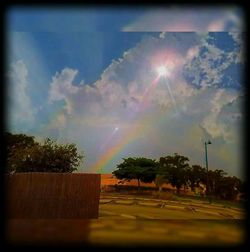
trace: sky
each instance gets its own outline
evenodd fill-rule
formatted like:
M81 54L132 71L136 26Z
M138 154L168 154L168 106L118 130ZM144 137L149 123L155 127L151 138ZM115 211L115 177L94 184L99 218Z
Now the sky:
M45 8L11 7L7 14L6 31L7 35L6 82L7 87L6 102L8 130L14 133L23 133L34 136L40 141L48 136L62 143L76 143L80 152L84 153L84 161L78 171L83 172L111 173L125 157L147 157L155 159L176 153L189 157L190 163L205 166L204 142L209 140L213 143L208 146L208 155L209 169L222 169L231 175L243 178L242 147L242 126L244 118L242 107L245 97L243 72L245 63L244 56L244 12L236 6L196 7L161 7L119 8L111 7Z

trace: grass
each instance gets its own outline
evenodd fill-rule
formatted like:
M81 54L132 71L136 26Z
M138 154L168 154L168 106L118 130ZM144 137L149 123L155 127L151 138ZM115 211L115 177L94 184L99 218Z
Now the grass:
M205 204L204 200L198 200L194 197L175 196L169 200L156 198L151 195L135 194L132 195L119 193L102 193L99 208L99 220L91 220L91 231L89 239L90 243L96 246L116 246L120 247L139 246L164 246L168 245L175 246L208 246L241 245L244 241L244 227L243 229L244 215L240 207L238 211L228 208L224 208L222 204ZM193 206L197 211L190 211L187 206ZM167 204L162 208L158 205L163 202Z
M158 208L149 206L137 205L128 206L126 205L116 205L107 204L103 205L100 205L99 212L100 210L99 218L118 218L116 217L123 218L123 217L128 218L134 216L137 218L141 218L146 219L144 218L162 219L166 220L167 219L182 219L180 220L187 219L223 219L223 217L218 214L214 214L211 211L211 214L200 212L195 213L191 211L185 210L185 208L181 206L182 207L175 206L163 208ZM113 214L102 214L106 212L113 213Z
M216 199L212 199L212 204L217 204L225 206L223 207L228 207L228 208L232 207L244 209L245 208L244 203L245 202L234 201L224 200ZM186 195L175 195L175 200L182 201L197 200L195 201L208 202L209 204L209 199L205 197L190 196Z
M204 204L204 201L194 200L183 200L180 198L177 200L169 199L155 199L151 197L145 197L141 196L117 194L117 195L111 194L113 195L103 195L100 201L99 210L101 214L103 209L106 212L114 212L113 217L116 216L117 217L123 214L126 214L136 216L140 213L149 217L149 218L162 219L217 219L234 218L239 219L243 218L245 213L244 209L237 207L226 207L222 204L211 203L213 204Z
M104 195L117 196L124 195L131 196L136 196L145 198L150 199L162 199L171 200L179 202L186 202L195 201L205 203L209 203L209 199L205 197L194 196L188 195L184 195L182 194L178 195L174 193L166 191L162 191L160 194L158 191L146 191L140 190L142 191L137 191L133 190L132 193L130 191L112 192L105 193L101 193L101 195L106 196ZM212 199L212 204L216 204L224 206L226 208L238 208L243 209L246 207L245 206L244 202L234 201L216 199Z

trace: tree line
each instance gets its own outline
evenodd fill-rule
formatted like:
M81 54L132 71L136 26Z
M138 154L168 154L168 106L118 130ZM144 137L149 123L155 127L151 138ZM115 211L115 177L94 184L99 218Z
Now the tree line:
M124 158L122 163L118 164L116 170L112 173L117 178L123 181L135 179L138 181L138 190L141 182L149 183L154 182L161 192L164 183L169 183L175 188L178 194L182 187L190 187L192 191L201 185L206 185L206 194L212 195L218 198L227 199L235 199L238 193L245 193L246 184L238 178L234 176L229 176L222 170L210 170L208 171L199 165L189 165L189 158L176 153L175 154L162 157L157 161L156 160L143 157L134 157ZM7 132L4 134L6 147L6 173L25 172L63 172L70 173L77 170L84 157L83 155L79 153L75 144L59 144L47 137L42 143L37 142L33 136L28 136L24 134L14 134Z
M207 173L206 169L198 165L189 165L189 158L176 153L173 155L169 155L164 157L160 157L159 161L143 157L134 157L124 158L122 163L118 164L116 170L112 172L115 177L123 181L129 181L135 178L138 182L138 191L140 188L140 182L149 183L154 182L161 192L164 183L169 183L175 188L178 195L182 187L190 187L193 192L196 188L203 184L206 188L206 194L216 198L232 200L236 198L239 193L245 193L245 183L235 176L226 176L227 174L222 170L209 170Z

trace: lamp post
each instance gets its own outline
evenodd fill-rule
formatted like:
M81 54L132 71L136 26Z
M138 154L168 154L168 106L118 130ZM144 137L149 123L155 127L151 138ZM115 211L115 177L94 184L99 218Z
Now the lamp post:
M211 142L209 139L207 142L205 140L205 157L206 165L207 175L207 179L206 183L207 181L206 185L207 183L206 188L206 195L208 195L208 190L209 192L208 187L208 164L207 149L207 145L212 143ZM210 201L211 203L211 200Z

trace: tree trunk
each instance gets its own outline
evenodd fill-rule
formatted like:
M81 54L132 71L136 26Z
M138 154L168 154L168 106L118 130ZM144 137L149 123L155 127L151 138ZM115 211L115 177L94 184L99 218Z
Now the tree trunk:
M136 179L138 180L138 192L140 189L140 179Z
M191 183L190 188L191 186L191 191L194 192L195 190L195 184L193 183Z
M180 187L177 187L177 194L180 194Z

